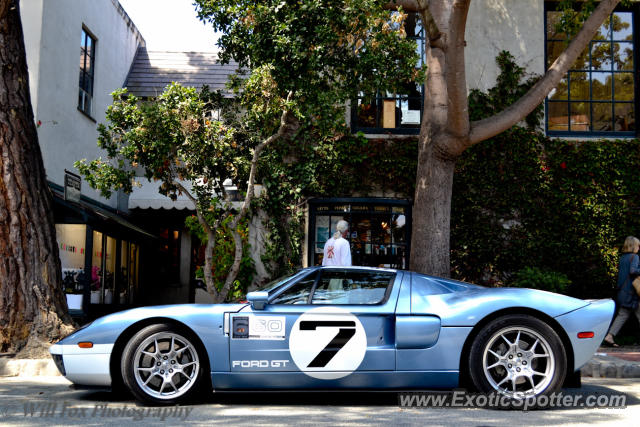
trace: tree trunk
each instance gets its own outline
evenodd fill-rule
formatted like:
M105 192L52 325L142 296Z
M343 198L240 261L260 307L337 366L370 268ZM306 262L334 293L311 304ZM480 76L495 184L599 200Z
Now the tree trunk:
M410 269L416 271L443 277L449 277L450 254L449 246L452 187L455 164L455 160L443 158L435 152L433 143L425 142L426 147L420 150L417 171L419 178L416 189L413 209ZM438 138L436 133L433 138Z
M66 302L61 286L62 278L60 261L56 239L51 195L48 189L31 105L22 29L17 0L0 0L0 261L0 351L11 352L22 350L22 355L39 357L47 353L48 344L71 331L71 320L68 315Z
M435 43L427 44L426 49L427 76L425 86L423 121L419 141L417 178L413 210L410 268L415 271L441 276L448 277L450 264L449 241L452 189L455 162L455 157L449 154L449 147L457 138L448 131L449 122L450 98L454 93L449 93L448 74L452 72L448 67L451 59L441 37L433 37L430 33L428 38L435 38ZM440 33L444 34L447 41L451 9L449 2L435 2L429 11Z
M469 147L500 133L514 125L537 107L560 80L594 36L600 26L621 0L602 0L567 47L548 69L543 78L522 97L508 108L492 117L475 122L469 123L464 54L466 44L464 38L470 0L427 1L423 0L400 0L407 11L420 11L429 42L425 46L427 73L425 87L423 119L419 143L417 178L413 214L410 268L416 271L446 277L450 276L450 224L453 174L456 160Z

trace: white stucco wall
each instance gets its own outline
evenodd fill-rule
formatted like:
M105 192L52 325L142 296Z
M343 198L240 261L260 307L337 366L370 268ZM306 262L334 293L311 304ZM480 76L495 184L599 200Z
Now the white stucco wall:
M538 74L544 73L544 0L476 0L471 2L468 18L466 32L467 47L465 53L467 88L476 88L484 91L494 86L498 73L498 69L494 59L501 50L508 50L516 59L516 63L526 68L528 72Z
M27 57L27 65L29 73L29 83L31 95L31 100L34 112L37 111L37 94L40 60L39 53L39 49L42 33L42 24L43 0L22 0L20 6L21 17Z
M82 158L93 159L105 155L97 146L97 123L104 122L106 107L111 104L111 92L123 86L138 45L144 43L142 36L116 0L22 0L20 4L23 23L35 119L42 122L38 134L48 180L60 185L64 184L64 169L75 171L72 163ZM78 110L79 70L81 35L83 24L96 38L94 88L92 107L92 120ZM117 206L117 196L107 201L83 182L82 191L84 195L113 207Z

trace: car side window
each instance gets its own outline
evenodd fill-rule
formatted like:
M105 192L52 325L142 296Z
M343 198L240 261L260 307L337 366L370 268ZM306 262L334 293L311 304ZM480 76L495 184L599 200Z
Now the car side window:
M316 271L311 274L306 276L283 292L270 302L272 304L308 304L308 299L316 279L317 273Z
M312 298L312 304L361 305L368 305L381 303L385 298L387 290L392 283L395 277L395 273L382 271L332 270L323 270L321 277Z

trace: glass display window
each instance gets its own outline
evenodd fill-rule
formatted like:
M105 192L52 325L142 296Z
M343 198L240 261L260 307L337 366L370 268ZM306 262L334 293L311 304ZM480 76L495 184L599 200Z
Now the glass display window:
M84 287L88 284L84 272L86 254L85 250L86 246L86 225L82 224L55 224L56 235L62 270L62 284L64 291L67 296L67 304L71 310L78 310L82 309Z
M324 245L336 230L337 221L344 220L349 223L349 232L347 238L350 242L352 261L352 265L383 267L405 269L408 265L409 229L407 225L407 220L410 216L408 202L394 201L383 204L377 203L376 198L369 201L336 204L328 203L322 203L312 204L310 229L314 232L309 236L311 253L310 260L310 265L321 265L322 261Z
M98 304L103 303L103 294L104 282L102 273L104 268L103 263L103 235L101 232L93 230L93 249L91 267L91 276L90 280L91 284L91 304Z

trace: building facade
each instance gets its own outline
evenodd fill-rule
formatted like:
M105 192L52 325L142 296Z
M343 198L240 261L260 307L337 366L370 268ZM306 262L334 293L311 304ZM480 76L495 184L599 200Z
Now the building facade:
M22 0L20 6L25 40L31 97L46 174L54 199L56 229L63 271L64 286L71 313L83 317L92 317L138 303L140 299L144 248L156 237L129 222L126 197L119 193L108 199L83 183L74 172L74 162L83 158L96 158L102 154L97 145L97 124L104 121L106 108L112 101L110 93L123 85L138 47L145 44L144 39L117 0L76 1L72 0Z
M110 310L130 304L206 301L208 296L194 287L197 248L184 226L184 218L194 212L189 200L173 201L159 194L153 183L142 182L129 198L119 193L108 199L82 184L78 195L74 193L73 161L83 158L94 159L102 154L96 145L96 124L104 121L106 107L112 103L110 92L124 86L135 95L145 98L156 96L173 80L187 86L223 89L235 65L218 65L216 54L191 52L148 52L144 40L117 0L76 1L72 0L22 0L21 5L34 111L47 174L56 199L56 220L67 290L85 312ZM619 7L602 27L562 82L546 99L543 127L549 136L590 138L613 137L636 138L635 117L639 101L635 27L640 9L635 3L631 8ZM478 0L471 2L467 26L466 71L468 89L487 90L495 85L499 70L495 60L499 52L507 49L530 74L542 75L566 44L566 36L556 30L557 2L540 0ZM354 264L407 268L411 249L412 195L375 189L328 199L311 199L307 206L303 266L321 264L323 244L335 230L337 222L343 218L350 223L350 240ZM372 140L415 141L422 118L423 86L417 82L399 93L380 93L373 97L358 97L345 109L346 118L353 132L362 132ZM250 239L260 282L269 276L261 261L265 237L259 218L253 221ZM419 19L411 15L406 22L407 37L415 38L422 52L425 37Z
M637 3L629 7L619 6L604 23L567 74L545 100L544 122L540 125L549 137L576 138L636 138L635 113L638 109L638 61L635 47L638 39L635 29L640 8ZM529 75L542 75L568 44L567 35L555 27L560 18L557 1L531 0L483 0L471 2L468 15L465 56L467 88L485 91L495 86L499 71L495 60L501 50L509 51L518 65L525 68ZM411 212L402 206L411 206L412 202L406 195L383 195L375 191L367 197L315 200L309 204L308 226L306 236L304 261L310 266L321 262L323 244L332 234L338 221L344 219L351 224L351 244L355 259L367 260L367 264L393 267L406 265L411 247L410 234ZM422 117L423 85L408 85L402 93L379 93L373 98L358 97L352 103L346 116L353 132L364 132L369 139L401 141L417 137ZM422 53L424 47L424 34L419 19L410 15L406 22L407 37L415 38ZM404 216L397 222L396 211Z

